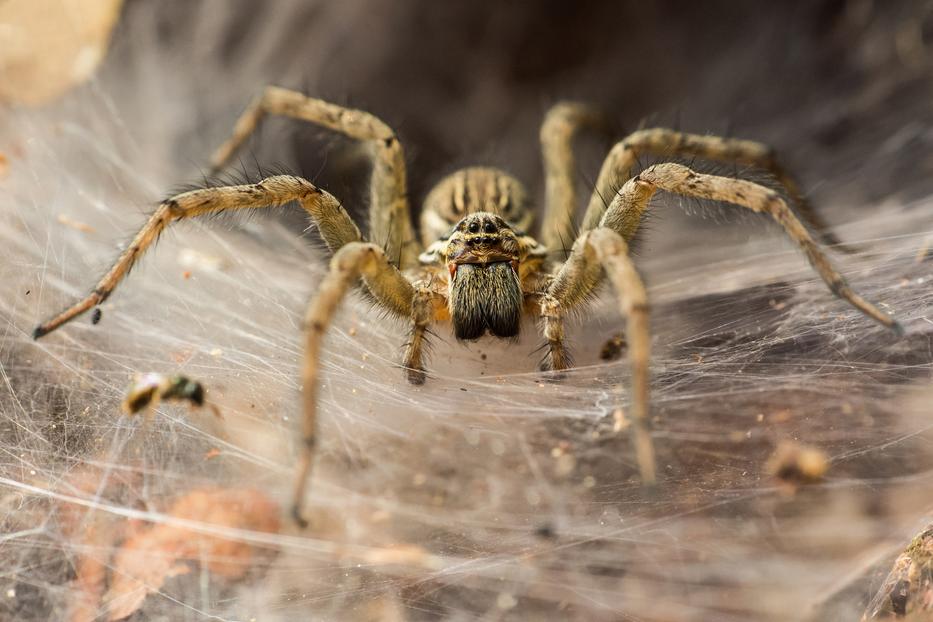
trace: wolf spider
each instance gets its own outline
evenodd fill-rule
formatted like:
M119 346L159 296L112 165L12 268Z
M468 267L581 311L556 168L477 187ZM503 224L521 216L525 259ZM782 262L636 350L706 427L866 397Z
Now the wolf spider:
M457 339L474 340L488 332L503 339L517 335L523 313L539 317L546 345L545 369L562 370L571 366L564 340L564 316L587 301L606 277L614 286L626 322L625 331L631 370L631 411L636 424L633 439L641 479L647 484L656 480L654 452L649 430L649 307L645 288L627 250L654 193L660 191L723 202L770 215L798 245L832 292L882 325L901 333L898 322L852 291L779 192L749 181L698 173L678 163L658 163L631 176L639 155L688 157L739 163L769 171L801 209L806 207L793 179L781 169L771 148L753 141L689 134L667 129L641 129L616 144L606 157L578 232L574 234L575 211L573 138L579 129L598 125L598 116L584 104L562 102L549 110L540 131L546 181L541 243L527 232L534 222L523 184L506 172L492 168L465 168L446 177L429 192L421 213L419 242L410 218L403 149L394 131L377 117L276 87L267 87L239 118L232 135L212 156L214 172L223 169L267 113L311 122L369 144L373 162L370 187L369 242L335 197L299 176L277 175L253 184L197 189L163 200L120 257L89 295L33 331L37 339L103 302L170 222L203 214L297 203L307 211L332 254L329 271L307 307L304 329L302 448L295 482L292 515L303 526L302 507L314 457L320 351L325 332L348 289L361 279L380 307L411 322L403 363L409 383L424 383L423 353L426 333L432 322L451 321ZM549 251L563 251L563 241L576 238L567 257Z

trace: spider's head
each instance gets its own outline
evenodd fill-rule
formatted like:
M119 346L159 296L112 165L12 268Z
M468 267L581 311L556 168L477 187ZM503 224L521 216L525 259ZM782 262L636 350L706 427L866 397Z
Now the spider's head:
M461 265L478 265L485 266L502 262L509 263L517 274L517 265L520 259L520 246L517 233L500 217L488 212L475 212L462 219L453 229L447 239L443 252L452 281Z
M515 337L519 331L523 299L518 267L525 253L518 234L499 216L486 212L477 212L468 215L455 226L446 240L442 240L437 250L438 258L444 261L449 273L450 283L448 297L448 307L457 339L478 339L488 331L496 337Z

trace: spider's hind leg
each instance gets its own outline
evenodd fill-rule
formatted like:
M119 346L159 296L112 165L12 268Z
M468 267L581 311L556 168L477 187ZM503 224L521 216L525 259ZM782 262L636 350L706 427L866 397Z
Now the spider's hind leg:
M540 139L545 175L545 211L541 231L544 245L552 251L565 251L564 244L570 244L575 237L574 216L578 206L575 183L577 172L572 143L579 130L584 128L597 129L604 128L607 124L603 114L589 105L577 102L566 101L557 103L549 109L540 130Z

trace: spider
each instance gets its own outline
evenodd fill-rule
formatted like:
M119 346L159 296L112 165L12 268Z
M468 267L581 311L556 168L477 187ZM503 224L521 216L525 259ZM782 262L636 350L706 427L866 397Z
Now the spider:
M410 217L403 149L394 131L374 115L305 96L300 92L269 86L251 103L236 123L232 135L212 156L213 172L221 171L268 113L311 122L368 144L372 158L368 241L337 199L302 177L279 174L252 184L205 188L182 193L162 201L113 266L87 296L34 330L37 339L103 302L171 222L204 214L296 203L306 210L332 254L329 270L307 307L304 329L302 444L298 461L291 514L303 527L302 509L314 458L320 354L325 332L348 289L360 280L379 307L411 323L402 363L409 383L422 384L427 376L423 363L426 333L433 322L450 322L458 340L475 340L487 333L502 339L517 336L523 313L538 318L545 342L544 370L564 370L571 366L564 335L564 318L589 300L605 279L613 284L623 317L631 375L630 408L635 422L633 440L641 480L648 485L656 480L654 452L649 429L649 307L645 288L627 250L653 195L658 191L728 203L771 216L797 245L832 292L878 323L902 334L900 324L851 289L780 193L751 181L698 173L679 163L659 163L632 175L639 155L690 157L743 164L771 172L806 218L807 208L794 180L782 170L771 148L753 141L685 133L662 128L639 130L616 144L606 156L576 236L573 137L583 128L599 126L601 116L585 104L564 101L548 110L540 132L545 174L545 207L540 241L528 233L534 219L522 182L500 169L482 167L464 168L442 179L427 195L421 213L419 242ZM563 253L563 241L576 238L568 254Z

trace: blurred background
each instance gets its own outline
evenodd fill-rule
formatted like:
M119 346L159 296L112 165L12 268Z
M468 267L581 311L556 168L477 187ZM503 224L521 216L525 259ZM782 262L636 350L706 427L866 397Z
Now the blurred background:
M483 162L503 166L541 191L537 130L547 106L564 97L589 101L605 109L621 135L647 124L675 125L694 132L749 136L775 145L827 213L844 217L837 205L852 196L877 199L904 185L921 195L929 191L930 155L921 149L929 139L930 7L922 3L827 0L823 2L784 2L766 6L679 2L542 2L531 8L518 4L397 2L390 5L361 1L336 4L169 3L157 10L142 3L128 3L113 45L113 60L103 73L149 74L153 81L128 97L175 108L187 127L177 133L177 178L189 180L196 151L229 131L230 122L264 83L296 88L329 100L371 110L398 130L408 150L412 195L420 198L444 174L462 165ZM348 175L345 142L300 123L283 122L267 130L272 135L254 143L252 156L261 163L282 163L313 176L353 207L365 197L366 161L359 161L357 175ZM581 165L581 185L594 176L606 147L603 143ZM166 65L144 66L153 45L162 52ZM179 68L203 59L201 69L180 75ZM870 180L861 174L868 159L873 170ZM840 186L853 195L837 195Z
M486 2L237 0L96 2L7 0L0 3L0 331L0 567L0 619L513 620L846 620L901 611L888 593L902 577L888 574L896 557L929 521L933 459L930 408L933 362L929 246L933 233L933 3L851 0L783 2ZM407 387L396 364L405 327L380 317L362 298L346 301L325 352L320 466L310 491L311 530L301 533L277 513L288 502L299 412L300 317L327 260L305 218L293 208L177 226L106 303L99 326L82 319L37 344L28 339L34 325L88 290L159 199L177 187L201 183L208 159L253 95L272 83L375 113L397 130L406 149L413 209L442 175L475 162L500 166L526 181L538 207L544 195L537 130L550 104L573 98L600 105L615 127L579 140L578 182L586 193L610 144L634 129L659 125L772 143L836 233L861 252L833 255L856 288L900 318L910 333L899 341L834 299L776 227L725 208L660 199L637 255L654 303L654 433L663 477L654 492L639 487L625 425L612 412L626 398L627 363L601 364L596 352L621 321L607 295L571 331L580 368L558 383L535 372L533 326L515 346L485 341L463 347L440 327L425 388ZM269 119L243 152L236 176L286 169L309 177L365 222L369 165L360 146L297 121ZM185 373L205 384L224 421L179 405L161 405L150 419L125 419L118 407L134 372ZM782 441L800 442L822 451L828 471L820 483L794 487L771 476L767 461ZM923 584L914 578L904 611L921 608ZM255 518L241 507L272 507Z

